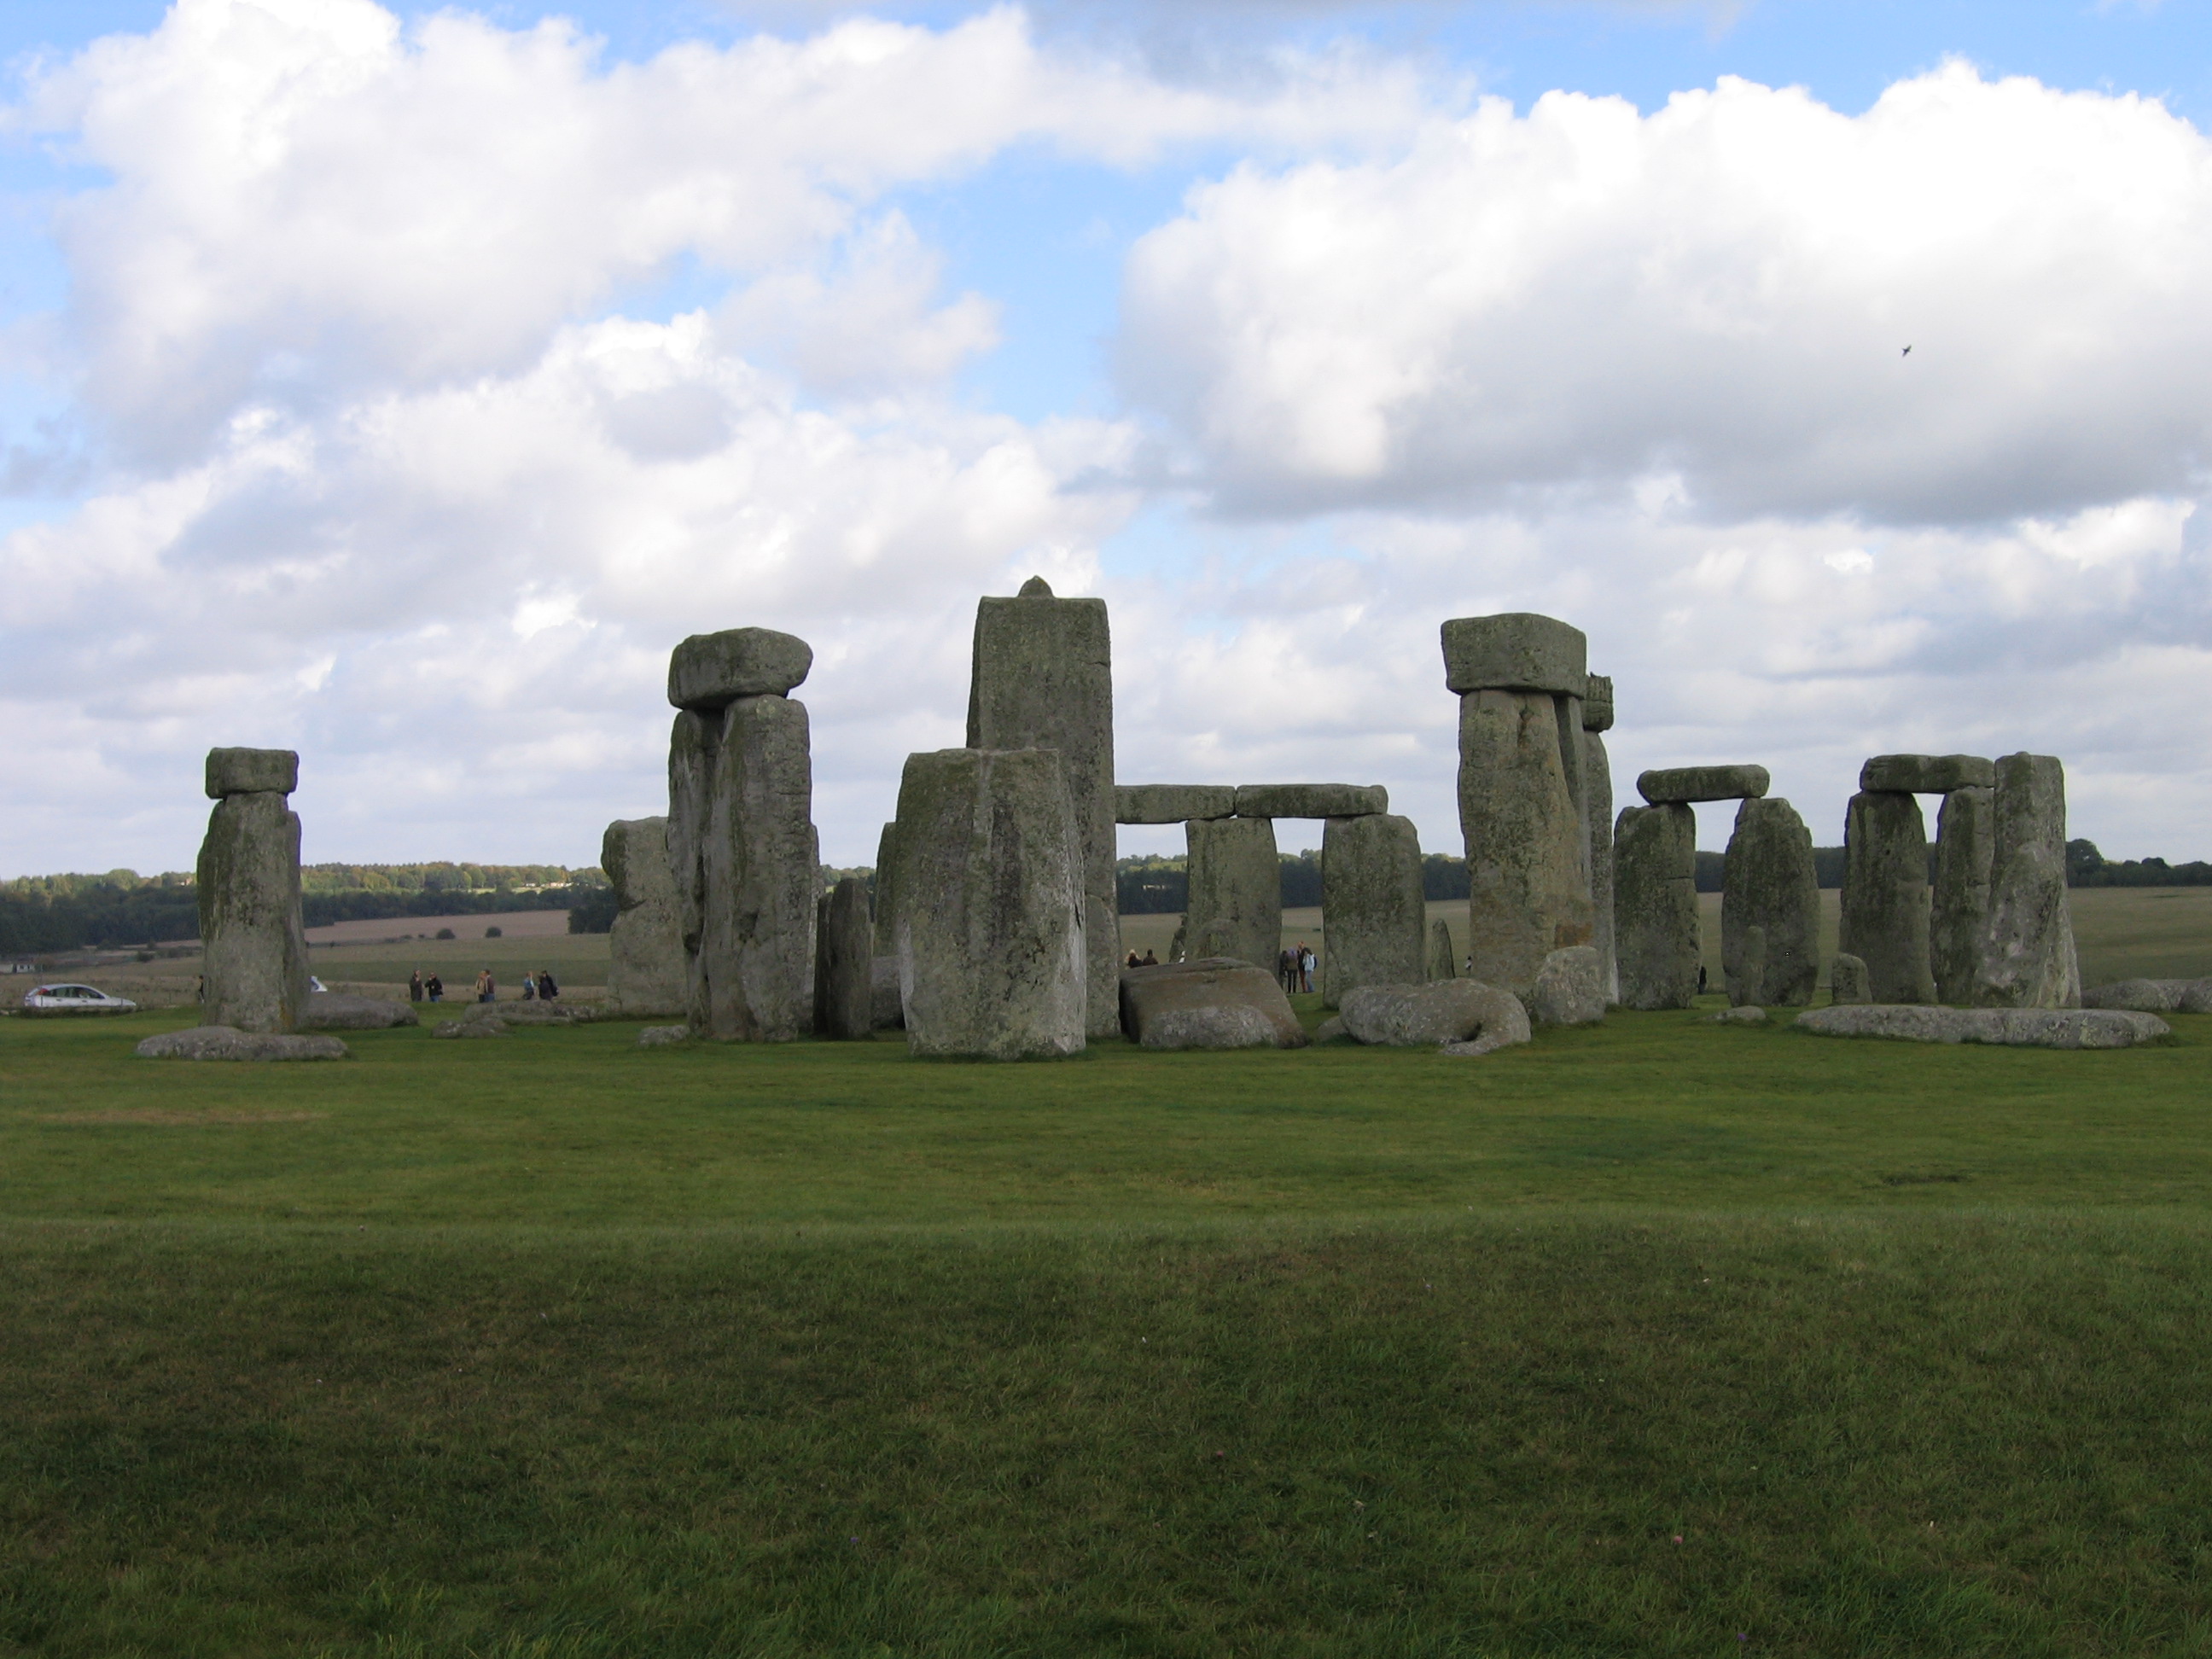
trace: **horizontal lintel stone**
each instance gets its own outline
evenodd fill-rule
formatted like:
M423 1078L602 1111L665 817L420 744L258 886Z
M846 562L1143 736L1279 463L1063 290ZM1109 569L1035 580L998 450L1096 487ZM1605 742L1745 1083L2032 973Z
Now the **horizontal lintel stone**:
M221 799L233 795L267 793L289 794L297 787L298 757L296 751L246 748L213 748L207 753L205 770L205 793L210 799Z
M1181 823L1196 819L1225 818L1235 815L1237 791L1233 786L1195 785L1116 785L1115 791L1115 822L1123 824L1148 824Z
M1533 613L1504 614L1447 620L1441 628L1448 688L1456 695L1483 690L1534 691L1582 697L1587 691L1587 641L1583 632L1560 620Z
M741 698L765 695L785 696L807 678L813 653L806 642L793 635L761 628L744 628L688 637L672 652L668 679L668 701L675 707L702 711L716 711Z
M1388 812L1389 795L1385 787L1342 784L1280 784L1242 786L1236 790L1236 817L1252 818L1320 818L1369 816Z
M1584 692L1582 714L1583 727L1586 732L1602 732L1611 728L1614 723L1613 684L1611 677L1591 674L1587 677L1587 689Z
M1764 798L1771 786L1768 770L1759 765L1704 766L1647 770L1638 776L1638 789L1646 801L1654 805Z
M1863 763L1858 787L1863 793L1948 793L1960 787L1994 787L1996 765L1992 759L1964 755L1938 756L1901 754L1873 757Z

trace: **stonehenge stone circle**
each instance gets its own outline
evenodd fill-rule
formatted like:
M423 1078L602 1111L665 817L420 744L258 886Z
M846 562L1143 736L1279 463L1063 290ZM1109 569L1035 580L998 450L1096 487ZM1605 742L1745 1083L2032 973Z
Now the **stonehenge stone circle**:
M1673 804L1622 809L1613 830L1616 940L1621 1006L1642 1010L1689 1008L1697 994L1700 937L1695 882L1696 819L1689 805Z
M1341 784L1241 785L1235 792L1236 816L1246 817L1324 818L1388 813L1389 794L1383 787Z
M1831 987L1832 1004L1838 1006L1867 1005L1872 1001L1866 963L1856 955L1838 952L1832 965Z
M1649 805L1690 804L1765 797L1771 784L1767 769L1755 765L1715 765L1647 770L1638 778L1638 789Z
M1722 927L1723 971L1730 1005L1771 1007L1809 1004L1819 976L1820 904L1811 834L1788 800L1779 798L1753 798L1742 801L1725 854ZM1758 935L1757 961L1749 949L1753 933Z
M1596 948L1585 945L1568 947L1552 952L1545 961L1527 1006L1528 1016L1534 1026L1570 1026L1598 1024L1604 1018L1607 1006Z
M979 602L974 640L966 744L977 751L1043 748L1058 751L1078 833L1086 947L1087 1033L1109 1037L1119 1030L1117 979L1120 960L1115 869L1116 853L1111 654L1108 611L1103 599L1057 599L1042 578L1033 577L1014 599L985 598Z
M1510 994L1474 980L1463 978L1416 985L1364 986L1348 994L1340 1014L1345 1035L1365 1045L1425 1048L1486 1039L1492 1047L1531 1041L1528 1015L1521 1001Z
M1060 754L1049 749L995 750L968 748L912 755L906 763L899 797L897 958L909 1052L915 1054L1012 1060L1073 1054L1085 1048L1089 999L1082 867L1085 850L1064 781ZM1120 1027L1117 969L1109 1000Z
M1185 950L1190 958L1228 957L1272 969L1281 949L1280 866L1272 819L1262 817L1192 820L1187 824L1187 906L1184 926Z
M813 1018L817 1035L840 1040L866 1039L873 1030L872 980L872 928L866 882L848 875L818 899Z
M2129 1047L2170 1035L2171 1028L2154 1015L2141 1012L2046 1008L1954 1008L1923 1006L1832 1006L1800 1014L1795 1028L1823 1036L1887 1038L1928 1042L1972 1043L2069 1049L2106 1049Z
M1865 963L1871 1001L1882 1005L1930 1003L1936 996L1929 956L1928 860L1924 824L1917 799L1910 793L1861 791L1847 805L1844 871L1838 948Z
M1237 789L1231 786L1194 785L1117 785L1115 790L1115 813L1117 824L1159 824L1186 822L1194 819L1229 817L1236 814Z
M1431 980L1447 980L1460 977L1460 960L1454 945L1449 924L1439 917L1430 927L1426 977Z
M1987 758L1960 755L1940 757L1903 754L1873 757L1863 764L1858 787L1863 792L1948 794L1957 789L1970 787L1990 788L1995 785L1994 763Z
M1417 830L1409 819L1393 814L1330 817L1324 822L1322 868L1325 934L1322 988L1324 1006L1337 1007L1344 995L1362 983L1419 983L1429 977L1424 953L1427 944L1422 860Z
M1978 979L1989 926L1990 887L1994 848L1994 789L1984 786L1964 786L1946 793L1940 809L1929 920L1930 967L1938 1001L1968 1006L1976 1000Z
M604 834L600 864L614 890L619 910L611 929L606 1000L611 1012L630 1018L664 1018L685 1014L689 1006L689 981L676 889L669 851L666 817L611 822Z
M309 978L301 920L299 817L289 809L286 793L297 781L297 755L291 751L226 749L210 751L205 775L209 793L217 799L198 860L198 900L204 963L204 1024L254 1034L281 1034L295 1030L306 1012Z
M1613 690L1610 677L1589 675L1583 707L1585 813L1589 850L1589 874L1594 925L1593 942L1598 952L1607 1006L1618 1005L1620 999L1614 917L1613 830L1614 809L1608 756L1602 734L1613 722Z
M1129 1040L1145 1048L1218 1049L1266 1047L1285 1048L1305 1047L1308 1042L1279 981L1269 969L1224 959L1148 966L1121 972L1119 990L1122 1032Z
M738 698L762 696L786 696L807 677L812 660L811 647L793 635L760 628L744 628L688 637L671 654L667 697L672 706L708 712L720 709Z
M1988 923L1973 1001L1986 1007L2060 1009L2079 1007L2081 985L2067 890L2064 848L2066 817L2063 768L2056 757L2017 752L1996 761Z

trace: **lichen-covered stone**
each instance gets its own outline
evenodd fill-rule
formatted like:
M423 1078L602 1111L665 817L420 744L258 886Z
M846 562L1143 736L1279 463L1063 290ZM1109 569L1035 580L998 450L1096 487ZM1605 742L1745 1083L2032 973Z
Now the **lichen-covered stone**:
M1858 787L1862 792L1948 794L1963 787L1990 788L1995 784L1995 763L1988 758L1961 755L1939 756L1900 754L1874 757L1863 763Z
M295 1029L306 1007L309 979L301 919L300 864L301 823L281 793L270 792L227 795L214 807L200 853L197 877L205 994L204 1012L207 1024L258 1033L285 1032Z
M1236 815L1245 817L1321 818L1384 814L1388 812L1389 795L1384 787L1342 784L1240 785L1236 791Z
M817 966L813 1023L817 1035L837 1040L866 1039L873 1030L872 981L872 929L866 883L859 878L848 875L821 897L817 910Z
M144 1058L235 1061L294 1061L341 1060L349 1057L349 1050L341 1040L325 1036L248 1031L217 1024L148 1037L136 1045L135 1054Z
M2130 979L2089 988L2081 993L2081 1006L2090 1009L2112 1009L2155 1013L2206 1011L2203 1005L2212 1001L2212 979L2176 980Z
M419 1015L410 1005L383 998L346 994L311 992L306 999L300 1025L302 1029L314 1030L384 1030L419 1025Z
M210 750L205 763L205 793L210 799L221 799L234 795L267 793L287 795L297 789L298 757L295 751L246 748L216 748Z
M1591 1025L1603 1021L1607 1006L1597 952L1593 946L1570 947L1552 952L1545 961L1526 1007L1530 1021L1537 1027Z
M1124 969L1118 977L1122 1031L1130 1040L1150 1048L1300 1048L1308 1042L1278 978L1267 969L1243 962L1214 959Z
M685 1015L690 1006L689 981L676 884L670 850L667 817L654 817L610 823L603 836L601 866L614 890L618 910L610 932L606 999L611 1012L630 1018Z
M897 957L894 955L875 957L871 966L871 1024L873 1030L903 1030L904 1021Z
M1430 926L1426 977L1431 981L1453 979L1460 976L1460 957L1455 947L1449 924L1440 917Z
M668 1024L643 1027L639 1033L636 1046L642 1048L684 1045L692 1041L692 1033L686 1024Z
M1748 763L1651 769L1638 775L1638 787L1647 804L1673 805L1760 798L1765 795L1771 781L1766 768Z
M2057 757L2018 752L1996 760L1988 923L1973 1000L1982 1007L2071 1009L2080 1003L2080 975L2070 915L2065 869L2066 810L2063 768Z
M1809 1004L1819 977L1820 902L1811 834L1790 804L1782 798L1748 799L1740 806L1725 857L1722 925L1723 970L1730 1004L1774 1007ZM1756 963L1748 946L1754 930L1760 935Z
M1187 826L1187 908L1182 931L1185 954L1190 958L1228 957L1258 964L1273 964L1281 948L1280 867L1272 819L1236 818L1190 821Z
M1493 1046L1530 1041L1531 1032L1526 1009L1514 994L1470 978L1395 986L1364 985L1348 994L1340 1012L1346 1034L1359 1042L1377 1046L1418 1047L1465 1043L1487 1038Z
M1587 701L1584 705L1583 792L1589 848L1589 882L1593 922L1592 943L1598 952L1604 997L1608 1006L1620 1003L1620 987L1615 936L1614 865L1613 835L1614 808L1608 756L1601 732L1589 725ZM1607 689L1607 726L1610 722L1610 680L1592 675L1592 684L1603 683Z
M1862 958L1848 953L1838 953L1832 961L1831 976L1832 1003L1836 1006L1864 1006L1872 1002L1867 965Z
M1228 817L1236 814L1237 790L1233 785L1117 785L1115 791L1116 823L1123 824L1159 824L1186 822L1193 819Z
M1687 805L1623 808L1614 827L1614 907L1620 1006L1640 1010L1687 1008L1697 994L1700 933L1695 882L1696 820Z
M1462 696L1458 796L1469 881L1469 933L1473 980L1522 994L1532 989L1545 957L1554 949L1594 943L1595 928L1589 885L1588 830L1581 790L1584 761L1578 698L1513 690L1480 690Z
M1504 613L1445 621L1440 629L1448 688L1456 694L1487 691L1537 692L1583 697L1588 684L1586 635L1580 630L1554 618L1534 613Z
M1928 1042L1984 1044L2072 1049L2106 1049L2129 1047L2170 1036L2171 1028L2153 1014L2130 1012L2046 1009L1954 1008L1918 1005L1872 1005L1817 1009L1797 1016L1794 1029L1823 1036L1873 1037Z
M812 652L806 641L787 634L761 628L744 628L688 637L672 653L668 679L668 701L675 707L711 714L739 698L763 696L785 696L804 681L811 669Z
M1860 792L1848 804L1845 830L1845 870L1840 902L1839 949L1861 959L1866 966L1870 1000L1878 1006L1933 1002L1936 994L1929 958L1928 864L1924 823L1917 799L1910 793Z
M1994 852L1994 791L1988 787L1970 785L1947 793L1939 812L1935 875L1931 893L1929 926L1930 966L1938 1000L1953 1005L1972 1005L1988 933L1990 875Z
M1088 1035L1103 1038L1118 1030L1117 975L1120 969L1111 648L1107 605L1102 599L1056 597L1040 581L1014 599L985 598L979 604L974 640L966 743L971 749L1004 750L1037 748L1057 750L1079 838L1077 868L1085 904Z
M1322 842L1323 908L1326 948L1322 965L1323 1005L1334 1008L1348 991L1363 983L1417 983L1426 978L1426 905L1418 830L1410 820L1394 814L1328 818Z
M906 762L900 793L898 961L908 1048L915 1054L1011 1060L1073 1054L1085 1048L1088 1003L1080 841L1056 750L1033 748L1011 751L963 749L913 755ZM1114 1014L1119 1028L1118 972Z
M1750 1005L1735 1006L1705 1018L1707 1023L1742 1026L1767 1024L1769 1015L1763 1007Z
M506 1021L495 1015L472 1015L462 1018L442 1020L433 1025L430 1035L436 1039L472 1039L494 1037L508 1034L509 1027Z
M895 914L896 901L896 845L898 828L896 820L884 823L880 833L875 871L872 904L874 952L878 958L895 957Z

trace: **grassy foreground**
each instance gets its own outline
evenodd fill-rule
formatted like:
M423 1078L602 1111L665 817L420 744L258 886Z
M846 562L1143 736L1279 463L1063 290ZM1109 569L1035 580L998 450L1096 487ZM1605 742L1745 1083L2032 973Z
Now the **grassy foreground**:
M2202 1381L2212 1320L2212 1018L2179 1020L2172 1046L2087 1055L1844 1043L1654 1014L1470 1064L1419 1052L1154 1056L1115 1048L1052 1066L914 1064L898 1044L641 1052L619 1024L448 1044L416 1030L364 1035L345 1066L226 1068L136 1062L129 1044L166 1020L0 1025L0 1653L49 1655L2212 1654L2212 1395Z

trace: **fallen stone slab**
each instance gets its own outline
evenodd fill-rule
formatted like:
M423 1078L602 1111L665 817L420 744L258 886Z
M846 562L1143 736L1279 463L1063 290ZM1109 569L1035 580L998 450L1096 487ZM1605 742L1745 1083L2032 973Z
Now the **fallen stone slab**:
M1449 620L1441 624L1442 646L1449 690L1460 695L1485 690L1521 691L1583 697L1588 690L1587 640L1583 631L1555 618L1534 613L1503 613Z
M2170 1035L2171 1028L2151 1013L2112 1010L1954 1008L1928 1005L1872 1004L1814 1010L1798 1016L1795 1028L1823 1036L1886 1038L1927 1042L1983 1044L2071 1049L2106 1049L2129 1047Z
M1475 1040L1489 1041L1491 1048L1532 1040L1528 1014L1520 1000L1512 994L1468 978L1413 985L1359 987L1347 995L1339 1012L1346 1035L1363 1043L1379 1046L1411 1047L1464 1044Z
M1607 1004L1600 955L1594 946L1583 945L1556 950L1547 956L1527 1006L1527 1014L1535 1026L1571 1026L1599 1024L1604 1019Z
M691 1042L692 1034L688 1025L674 1024L644 1027L640 1032L636 1046L643 1048L680 1045Z
M210 749L205 762L205 793L210 799L222 799L233 795L264 793L289 795L296 790L299 763L296 751L232 747Z
M294 1061L340 1060L349 1057L349 1050L341 1040L331 1036L244 1031L234 1027L218 1025L198 1027L146 1038L135 1047L138 1057L198 1060L258 1061Z
M1706 1017L1704 1022L1732 1025L1763 1024L1768 1021L1768 1014L1764 1008L1752 1005L1741 1005Z
M304 1030L380 1030L419 1025L419 1016L410 1005L384 999L339 993L310 993L300 1025Z
M787 634L760 628L743 628L687 637L672 653L667 685L668 701L677 708L705 712L717 711L739 698L769 695L785 696L805 680L811 667L812 650L805 641Z
M2212 979L2172 980L2132 979L2092 988L2081 993L2081 1004L2085 1009L2134 1011L2150 1013L2212 1012Z
M1247 818L1320 818L1386 814L1389 809L1388 790L1383 787L1317 783L1239 786L1236 791L1236 816Z
M1235 816L1237 790L1231 785L1116 785L1115 792L1115 822L1123 824L1160 824Z
M432 1028L431 1036L435 1038L450 1039L488 1037L507 1034L510 1028L505 1020L495 1016L485 1017L471 1016L461 1019L441 1021Z
M501 1020L507 1024L541 1026L568 1026L591 1022L599 1016L599 1009L590 1003L571 1003L556 1000L549 1001L530 1000L476 1005L476 1010L465 1018Z
M1216 957L1122 970L1120 975L1121 1019L1124 1035L1144 1048L1159 1049L1224 1049L1266 1047L1288 1048L1305 1047L1308 1042L1279 981L1270 971L1239 959Z
M1945 794L1964 787L1991 788L1996 782L1995 762L1989 758L1962 755L1938 756L1901 754L1873 757L1863 763L1858 787L1861 791Z
M1653 805L1683 805L1723 800L1761 799L1767 793L1771 780L1767 769L1755 764L1701 766L1647 770L1639 775L1637 787L1647 803Z

